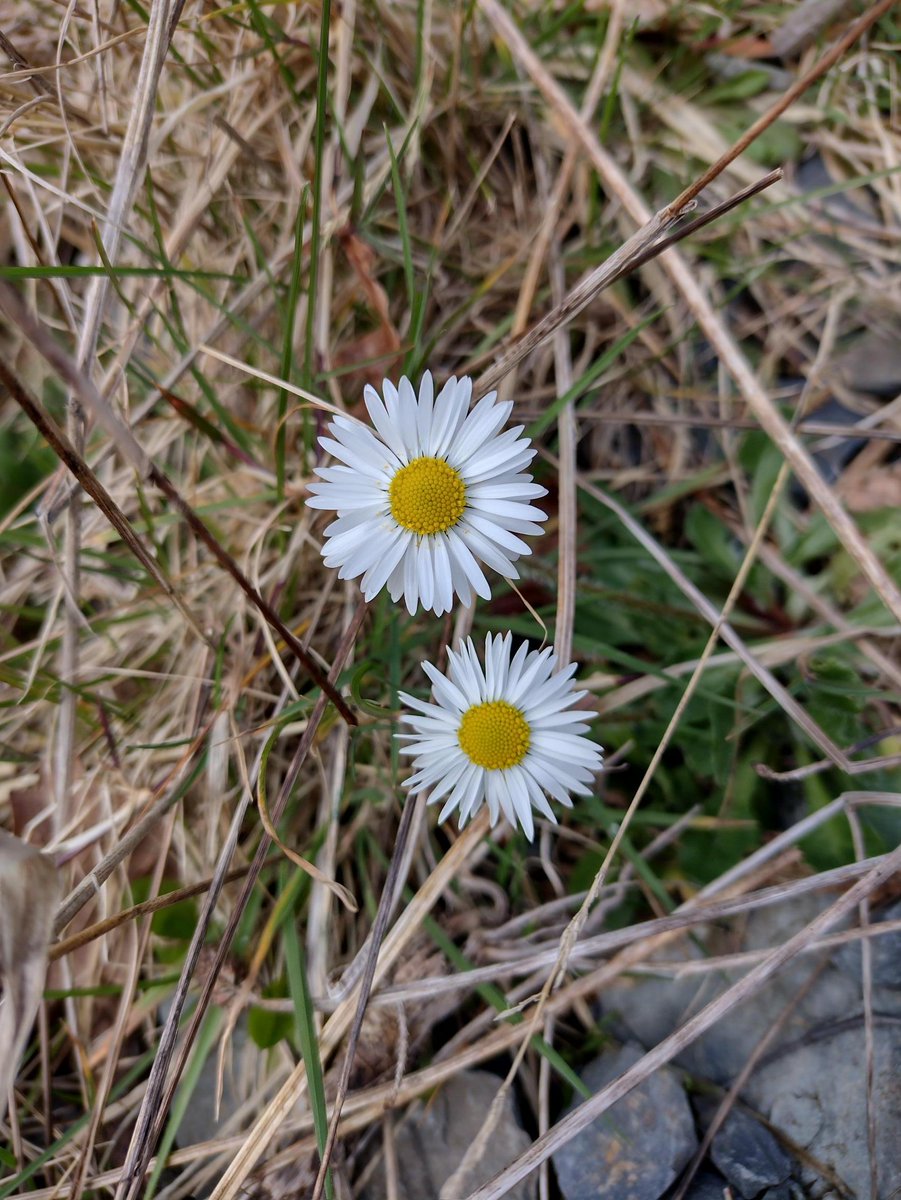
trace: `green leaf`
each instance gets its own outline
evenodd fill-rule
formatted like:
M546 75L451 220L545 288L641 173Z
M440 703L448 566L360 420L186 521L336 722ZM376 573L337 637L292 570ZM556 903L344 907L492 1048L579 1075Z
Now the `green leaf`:
M757 95L766 90L770 85L770 74L761 68L751 68L705 91L703 98L705 104L724 103L745 100Z
M726 525L705 507L700 504L693 504L689 510L685 522L685 534L696 548L707 565L718 569L716 574L724 574L732 581L739 566L734 540Z
M250 1008L248 1015L248 1032L255 1044L261 1049L268 1049L291 1037L294 1025L294 1019L290 1013L275 1012L255 1006ZM287 997L288 989L285 979L279 979L265 986L262 993L265 998L275 998L282 999Z

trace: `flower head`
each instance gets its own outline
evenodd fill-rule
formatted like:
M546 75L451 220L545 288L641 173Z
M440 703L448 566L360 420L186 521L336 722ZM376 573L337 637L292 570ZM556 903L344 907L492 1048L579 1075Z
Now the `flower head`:
M382 399L370 385L364 389L364 400L375 429L348 417L336 416L329 425L332 438L320 438L320 445L341 463L316 469L322 482L311 485L308 506L336 511L339 517L325 529L324 561L344 578L362 577L361 586L367 601L387 585L393 601L403 596L411 616L419 604L439 615L451 610L455 593L465 606L471 603L473 592L488 600L491 593L480 562L510 578L519 576L513 561L531 551L520 535L538 535L546 515L529 502L547 493L524 472L535 454L520 425L499 433L512 409L512 402L499 403L492 391L469 410L473 382L468 378L451 378L435 398L431 373L425 372L417 396L410 381L404 376L397 387L385 380Z
M416 714L401 717L415 732L399 736L410 743L401 752L414 756L415 773L404 783L413 794L431 788L430 803L445 799L439 818L442 822L458 807L460 827L487 801L492 826L502 813L512 825L520 824L531 841L534 834L533 808L552 821L557 822L544 793L571 808L570 793L588 794L594 774L603 766L601 749L587 738L589 713L567 710L587 693L572 688L576 663L556 672L557 660L552 650L530 651L524 641L511 659L512 635L486 636L484 670L470 638L455 652L448 650L449 670L444 676L429 662L421 664L432 683L432 704L401 693L401 698Z

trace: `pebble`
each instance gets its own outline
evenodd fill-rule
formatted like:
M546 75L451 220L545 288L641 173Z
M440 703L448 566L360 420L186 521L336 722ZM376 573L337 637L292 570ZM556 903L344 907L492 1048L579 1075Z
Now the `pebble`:
M462 1071L446 1084L425 1104L417 1107L409 1118L395 1126L395 1145L398 1170L398 1200L437 1200L442 1187L457 1170L482 1129L503 1080L488 1071ZM518 1123L513 1098L508 1094L497 1123L488 1137L480 1157L461 1185L460 1196L465 1196L492 1177L522 1154L531 1145L531 1139ZM364 1193L365 1200L385 1200L387 1191L383 1160L370 1180ZM513 1200L534 1200L537 1193L537 1172L533 1174L506 1193Z
M697 1149L697 1138L692 1113L677 1071L664 1066L625 1096L552 1156L560 1189L566 1200L657 1200L674 1181ZM644 1049L634 1041L601 1056L582 1070L583 1083L595 1094L643 1057ZM570 1112L581 1103L581 1096L570 1107Z
M714 1138L711 1148L712 1161L735 1191L746 1200L752 1200L767 1188L776 1188L788 1180L792 1170L792 1160L771 1132L758 1121L741 1109L733 1109Z

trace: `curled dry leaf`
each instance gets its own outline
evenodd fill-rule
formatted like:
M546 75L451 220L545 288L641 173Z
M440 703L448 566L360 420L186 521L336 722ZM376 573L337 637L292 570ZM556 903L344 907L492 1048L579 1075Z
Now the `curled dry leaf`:
M48 945L55 911L60 898L59 876L53 863L35 848L8 834L0 832L0 982L3 990L0 1005L0 1119L5 1114L7 1098L43 990Z

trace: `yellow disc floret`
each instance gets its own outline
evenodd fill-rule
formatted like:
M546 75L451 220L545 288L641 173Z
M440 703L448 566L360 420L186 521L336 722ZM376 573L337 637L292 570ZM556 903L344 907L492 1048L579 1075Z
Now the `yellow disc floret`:
M466 488L461 475L442 458L423 456L413 460L394 475L389 488L389 499L392 516L399 525L419 535L429 535L445 531L456 525L463 513L466 503Z
M519 764L525 756L530 746L530 728L521 711L505 701L489 701L471 707L463 714L458 733L460 747L473 763L488 770L503 770Z

